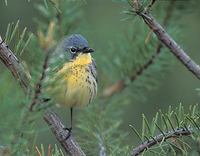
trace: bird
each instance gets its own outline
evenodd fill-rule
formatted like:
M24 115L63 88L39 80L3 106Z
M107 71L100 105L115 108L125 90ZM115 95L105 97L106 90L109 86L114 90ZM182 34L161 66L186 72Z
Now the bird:
M46 91L49 97L55 102L61 106L70 108L70 127L66 129L71 133L72 130L73 110L76 107L80 107L85 106L89 104L93 101L97 94L97 76L96 65L95 61L92 56L94 49L90 48L86 39L80 34L72 34L72 35L65 37L59 49L54 51L57 51L53 53L49 62L49 67L47 70L46 86Z

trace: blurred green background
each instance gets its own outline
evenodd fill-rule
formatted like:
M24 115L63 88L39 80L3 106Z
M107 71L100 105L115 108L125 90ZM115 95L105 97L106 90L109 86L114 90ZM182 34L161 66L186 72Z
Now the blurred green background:
M174 63L169 72L160 80L160 84L158 88L146 94L147 100L143 102L137 102L125 108L125 115L123 118L123 124L128 131L128 124L132 124L139 128L140 126L142 112L151 118L157 110L166 108L170 105L176 106L180 103L187 105L199 103L199 98L196 90L200 85L199 80L195 77L174 57ZM88 0L83 6L83 10L85 21L87 26L79 29L83 32L87 32L87 38L92 46L100 53L103 50L105 55L111 41L115 41L118 34L125 32L128 25L130 25L130 20L123 21L124 15L120 14L127 6L119 2L114 2L110 0ZM33 0L29 3L24 2L27 0L8 0L8 6L5 6L4 0L0 0L0 34L4 36L8 22L16 22L19 18L21 29L25 26L35 34L36 29L36 25L34 22L34 17L39 17L40 15L34 7L34 4L40 0ZM200 63L200 54L199 50L200 46L200 12L198 11L200 8L200 4L186 13L182 14L182 17L174 21L171 25L179 25L184 31L181 32L178 42L199 65ZM160 6L165 5L165 1L160 1ZM1 66L0 72L2 72L6 69ZM119 109L123 109L123 107Z

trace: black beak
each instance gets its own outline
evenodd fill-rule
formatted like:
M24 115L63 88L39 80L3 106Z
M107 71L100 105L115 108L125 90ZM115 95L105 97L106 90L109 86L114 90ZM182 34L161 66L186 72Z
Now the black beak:
M94 49L88 47L84 47L86 48L83 48L82 52L85 53L90 53L94 52Z

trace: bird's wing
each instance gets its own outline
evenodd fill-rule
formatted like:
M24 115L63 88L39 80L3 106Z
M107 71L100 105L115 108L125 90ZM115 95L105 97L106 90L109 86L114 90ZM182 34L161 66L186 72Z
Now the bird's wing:
M53 91L54 92L55 92L60 88L57 88L64 85L60 85L63 83L64 76L66 76L68 72L67 63L69 61L69 57L65 51L63 50L62 45L63 44L62 41L50 55L50 57L48 63L48 67L45 73L46 76L44 80L44 92L47 92L47 94ZM59 73L59 72L65 65L65 73ZM65 87L67 88L66 85Z
M97 68L96 63L94 59L92 59L92 63L89 65L90 71L91 69L91 74L92 74L96 81L97 82L98 82L97 73L97 69L96 71Z
M44 87L46 95L49 97L53 97L54 99L58 99L62 101L63 101L63 97L65 96L62 95L66 95L68 86L67 80L66 82L66 77L68 77L69 70L68 65L68 63L65 63L62 67L62 68L52 71L50 71L48 76L46 78L45 83L45 87Z

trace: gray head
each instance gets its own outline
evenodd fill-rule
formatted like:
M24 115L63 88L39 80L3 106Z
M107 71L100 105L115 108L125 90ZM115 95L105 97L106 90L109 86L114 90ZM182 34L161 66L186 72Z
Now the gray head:
M90 48L89 49L88 42L82 35L78 34L74 34L70 36L65 38L64 41L63 45L63 49L68 52L70 52L71 56L72 60L73 59L80 54L89 53L94 52L94 50Z

